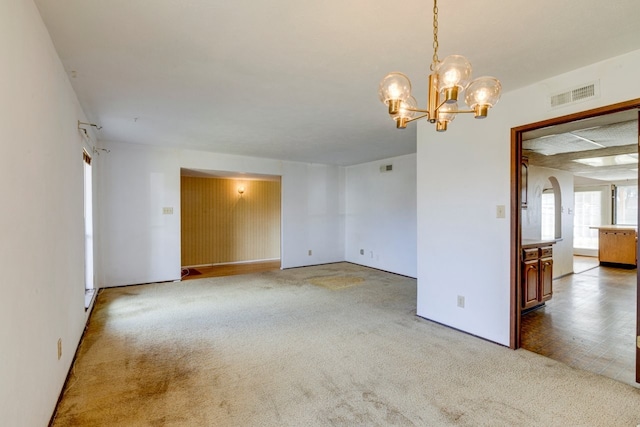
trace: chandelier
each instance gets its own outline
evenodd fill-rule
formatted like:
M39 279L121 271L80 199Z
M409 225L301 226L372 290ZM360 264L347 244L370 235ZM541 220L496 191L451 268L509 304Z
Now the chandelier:
M396 123L397 129L404 129L409 122L425 118L436 125L436 130L442 132L447 130L448 123L452 121L458 113L474 113L476 119L486 118L489 109L497 103L500 97L501 89L501 84L496 78L486 76L471 80L472 68L468 60L460 55L451 55L440 61L438 57L438 13L437 0L434 0L433 13L433 46L434 52L430 68L427 109L419 109L416 99L411 95L411 83L408 77L399 72L393 72L385 76L380 83L378 92L381 101L388 106L389 115ZM465 102L470 110L459 110L457 100L464 93Z

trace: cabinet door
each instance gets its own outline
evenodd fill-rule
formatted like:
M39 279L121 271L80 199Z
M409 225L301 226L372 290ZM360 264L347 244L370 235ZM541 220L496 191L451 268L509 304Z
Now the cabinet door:
M522 299L523 297L522 306L524 308L533 307L539 303L539 262L536 258L536 260L525 261L523 264L522 279L523 283L522 284Z
M614 231L600 230L599 237L599 256L600 262L604 262L633 265L636 265L636 235L635 231Z
M541 301L546 301L552 298L553 269L553 262L552 258L544 258L540 260L540 275Z

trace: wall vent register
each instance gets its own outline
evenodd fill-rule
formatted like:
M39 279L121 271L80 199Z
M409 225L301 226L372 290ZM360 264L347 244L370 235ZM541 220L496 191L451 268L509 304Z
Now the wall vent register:
M598 95L599 84L593 83L574 88L564 92L551 95L550 100L550 104L552 108L558 107L564 105L593 98Z

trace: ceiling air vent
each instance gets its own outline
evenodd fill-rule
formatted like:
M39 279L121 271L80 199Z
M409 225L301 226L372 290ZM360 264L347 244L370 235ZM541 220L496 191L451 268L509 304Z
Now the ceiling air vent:
M594 98L599 94L599 86L598 82L592 83L571 89L564 92L551 95L550 102L551 107L553 108L568 104L582 101Z
M380 168L380 172L390 172L393 170L393 166L392 164L389 164L385 165L381 165Z

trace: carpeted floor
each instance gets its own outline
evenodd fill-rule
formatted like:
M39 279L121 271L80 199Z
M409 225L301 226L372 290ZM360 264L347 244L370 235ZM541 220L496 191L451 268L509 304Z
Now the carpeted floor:
M329 289L334 290L340 290L348 287L355 286L365 283L363 277L353 276L331 276L327 277L321 276L308 279L309 283Z
M416 280L346 263L264 273L108 289L100 293L53 423L57 426L435 426L637 426L640 422L640 390L600 376L577 370L525 350L514 351L419 318L415 314ZM360 279L356 285L332 289L312 282L342 283Z

